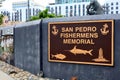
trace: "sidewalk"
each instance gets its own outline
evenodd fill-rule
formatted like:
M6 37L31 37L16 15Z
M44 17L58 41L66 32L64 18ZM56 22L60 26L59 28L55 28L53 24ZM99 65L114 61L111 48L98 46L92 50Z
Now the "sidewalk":
M0 80L15 80L12 78L8 75L0 70Z

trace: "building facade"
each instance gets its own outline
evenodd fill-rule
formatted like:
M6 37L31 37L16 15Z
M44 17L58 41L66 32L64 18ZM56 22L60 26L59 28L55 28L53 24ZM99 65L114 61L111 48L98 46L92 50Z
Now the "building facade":
M106 0L105 4L106 10L105 14L120 14L120 3L119 2L120 0Z
M82 16L86 15L86 6L93 0L55 0L55 3L53 4L49 4L47 7L51 13L55 13L57 15L62 15L66 17L77 16ZM120 12L120 5L119 0L106 0L104 4L105 8L104 6L105 10L105 14L119 14Z
M3 1L4 1L6 0L0 0L0 7L2 7L2 5Z
M66 17L77 16L82 16L86 15L86 7L90 2L92 0L55 0L55 4L51 4L48 6L47 7L51 13L55 13L57 15L62 15Z
M9 20L12 21L18 21L23 22L29 20L30 16L33 16L38 14L41 10L45 9L45 7L36 3L36 2L33 1L35 0L29 0L29 3L28 0L25 1L13 2L12 5L12 11L9 11L1 8L0 11L0 13L6 16L8 16Z

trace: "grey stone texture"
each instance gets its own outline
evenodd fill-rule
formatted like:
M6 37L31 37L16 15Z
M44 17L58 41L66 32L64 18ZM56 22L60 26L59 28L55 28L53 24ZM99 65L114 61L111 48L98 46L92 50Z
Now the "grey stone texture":
M34 22L29 22L18 25L17 24L14 30L14 45L15 61L15 66L16 66L23 69L28 71L34 74L36 74L40 72L40 21L32 21Z
M119 14L117 15L97 15L87 16L63 18L59 18L43 19L42 22L39 20L37 21L28 22L24 24L17 25L15 28L14 32L14 38L15 42L14 43L15 61L15 65L20 68L24 68L23 69L35 74L37 74L40 70L43 71L44 75L44 77L57 78L66 80L70 80L71 77L75 76L79 79L77 80L116 80L120 79L120 58L120 30L120 16ZM49 62L48 59L48 23L51 22L67 22L78 21L97 20L112 20L110 19L114 20L114 59L114 65L113 67L105 66L86 65L82 64L77 64L63 63ZM41 22L41 24L39 23ZM107 45L106 46L107 48Z

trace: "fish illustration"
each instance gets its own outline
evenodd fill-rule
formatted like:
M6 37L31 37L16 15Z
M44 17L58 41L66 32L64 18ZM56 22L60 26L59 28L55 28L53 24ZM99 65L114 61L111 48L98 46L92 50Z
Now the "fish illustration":
M54 56L57 60L58 59L62 60L66 58L66 56L60 53L61 54L57 54L55 55L51 54L52 58L54 58Z
M74 55L79 54L84 54L84 55L88 54L92 56L92 53L90 53L94 50L92 49L88 51L89 50L77 49L76 46L74 46L74 48L70 50L66 50L64 51L68 51L74 54Z

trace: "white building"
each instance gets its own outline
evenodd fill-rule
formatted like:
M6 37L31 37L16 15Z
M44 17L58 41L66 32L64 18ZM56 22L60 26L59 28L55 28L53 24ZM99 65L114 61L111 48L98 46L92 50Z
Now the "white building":
M0 0L0 7L2 7L2 5L3 1L4 1L6 0Z
M46 8L38 4L32 0L29 0L29 4L28 3L28 0L26 1L15 2L11 5L13 6L13 12L14 10L15 14L14 13L12 19L15 20L17 19L17 21L24 21L28 20L28 17L33 16L38 14L41 10L45 9ZM28 5L29 5L29 11L28 9ZM29 13L29 16L28 15ZM19 16L19 17L18 18L18 16Z
M107 8L106 14L120 14L120 3L119 2L120 0L106 0L105 3L105 5Z
M47 7L51 13L55 13L57 15L63 15L67 17L74 16L82 16L86 15L86 7L90 2L92 0L55 0L55 4L49 4L49 6L47 6Z
M26 0L24 1L14 2L11 4L12 10L6 10L5 8L1 8L0 11L1 14L8 16L10 21L23 21L21 22L27 21L30 17L31 16L37 15L41 10L45 9L45 7L35 2L33 1L35 0L29 0L29 3L28 0ZM9 8L8 7L7 5L7 8L8 9L11 9ZM29 8L28 6L29 4Z
M53 4L49 4L47 7L51 13L55 13L57 15L63 15L67 17L74 16L82 16L86 15L86 6L93 0L55 0L55 3ZM106 9L105 7L106 11L105 14L119 14L120 12L120 3L119 2L120 0L106 0L104 1L105 3L104 2Z

